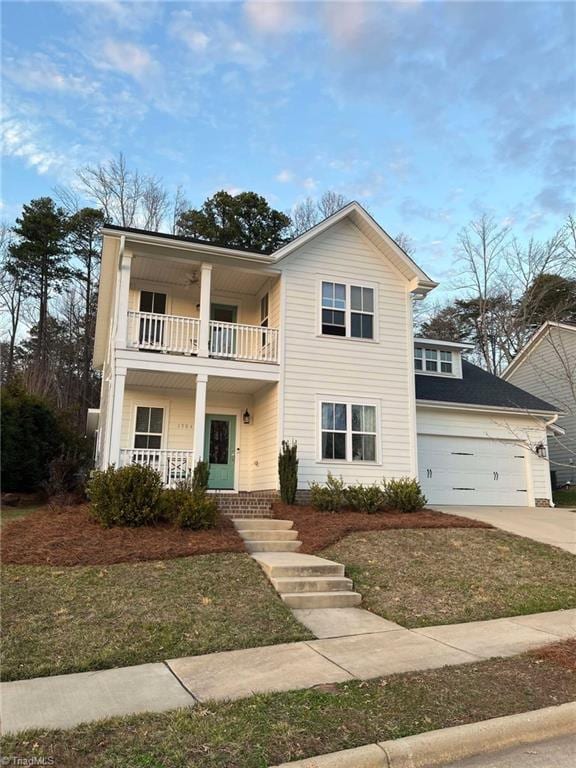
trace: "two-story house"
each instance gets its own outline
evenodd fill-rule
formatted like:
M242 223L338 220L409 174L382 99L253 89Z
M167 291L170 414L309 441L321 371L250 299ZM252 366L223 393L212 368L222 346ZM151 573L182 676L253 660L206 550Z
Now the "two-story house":
M325 480L328 470L350 482L372 482L399 476L419 477L431 504L548 504L551 497L546 461L539 454L545 451L547 426L556 419L556 408L462 361L464 345L413 339L412 304L436 285L357 203L352 203L272 254L254 253L160 233L109 226L104 231L94 365L103 372L96 459L98 467L136 462L155 466L167 485L190 476L196 460L205 459L210 463L210 484L227 510L262 509L277 492L277 454L283 439L298 441L299 487L304 492L312 480Z
M576 325L571 323L546 321L534 334L502 374L505 380L522 388L537 396L552 401L562 412L557 425L559 429L549 438L550 466L555 485L576 484Z

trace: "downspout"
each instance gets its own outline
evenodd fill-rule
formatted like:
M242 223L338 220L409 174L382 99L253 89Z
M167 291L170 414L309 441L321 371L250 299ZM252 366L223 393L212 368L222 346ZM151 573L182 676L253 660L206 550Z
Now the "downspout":
M551 419L545 422L545 433L547 432L548 428L558 421L559 415L557 412ZM556 506L555 505L552 496L552 486L550 489L551 495L550 502L552 507ZM548 474L550 479L550 486L551 486L550 467L550 462L549 464L549 470ZM546 436L546 444L547 442L547 433Z

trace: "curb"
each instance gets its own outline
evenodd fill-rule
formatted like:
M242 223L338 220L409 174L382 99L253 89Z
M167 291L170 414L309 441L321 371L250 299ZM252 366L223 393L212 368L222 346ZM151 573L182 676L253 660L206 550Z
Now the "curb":
M522 744L526 744L576 733L576 701L565 704L455 727L428 732L301 760L279 765L274 768L429 768L479 754L497 751Z

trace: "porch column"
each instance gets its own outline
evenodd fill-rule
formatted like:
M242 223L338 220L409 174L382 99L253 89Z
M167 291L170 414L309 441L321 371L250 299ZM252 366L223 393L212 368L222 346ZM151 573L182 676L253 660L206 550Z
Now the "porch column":
M206 396L208 376L205 374L198 374L196 380L195 410L194 425L194 462L196 463L204 458L205 421L206 407Z
M121 253L117 281L118 279L116 294L116 328L115 347L124 349L127 347L128 315L130 278L132 255L131 251L125 251Z
M110 412L110 422L108 426L109 440L109 449L106 462L106 466L113 464L118 467L120 463L120 450L122 423L123 407L126 373L126 368L117 368L113 376L112 389L111 395L112 401Z
M198 357L209 357L209 330L211 297L211 281L212 265L204 263L201 266L200 295L200 307L199 314L200 324Z

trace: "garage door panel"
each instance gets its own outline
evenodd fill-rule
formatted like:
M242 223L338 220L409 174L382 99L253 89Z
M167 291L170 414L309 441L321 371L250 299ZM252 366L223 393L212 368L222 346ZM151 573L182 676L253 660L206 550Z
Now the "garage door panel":
M523 505L528 504L527 469L526 454L521 444L515 442L477 438L459 438L431 435L418 435L420 482L429 503L448 504Z

